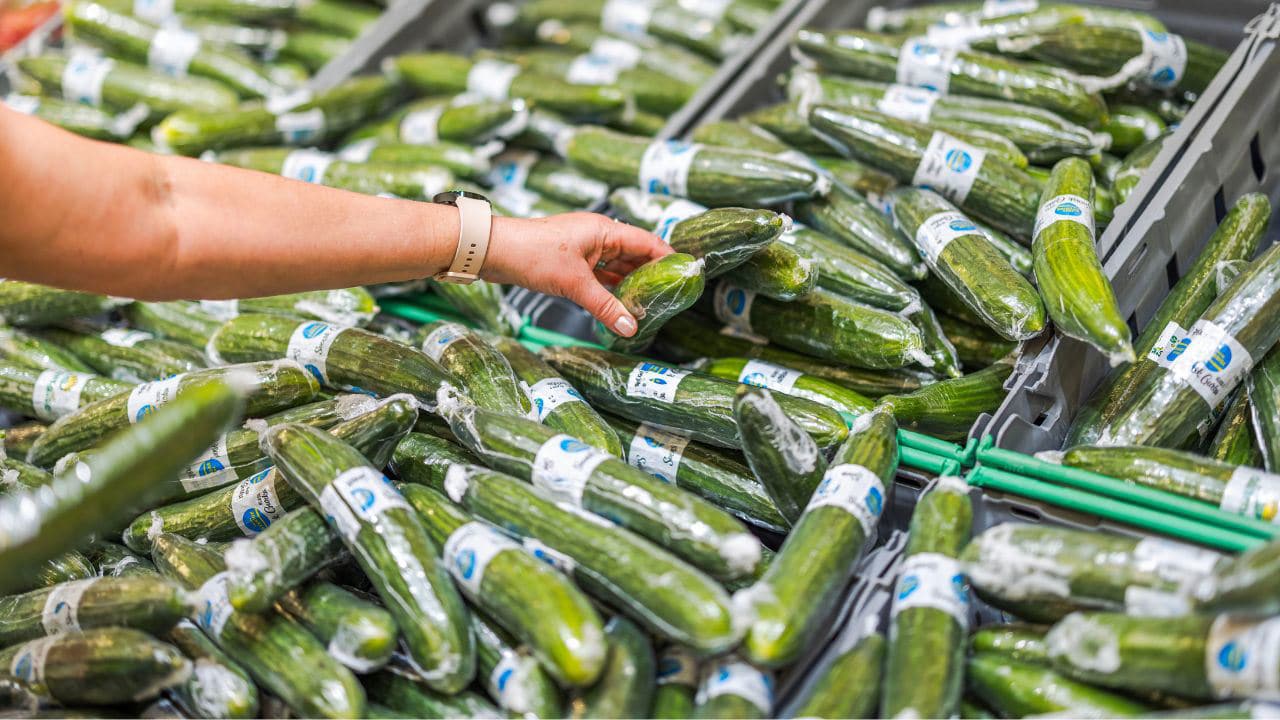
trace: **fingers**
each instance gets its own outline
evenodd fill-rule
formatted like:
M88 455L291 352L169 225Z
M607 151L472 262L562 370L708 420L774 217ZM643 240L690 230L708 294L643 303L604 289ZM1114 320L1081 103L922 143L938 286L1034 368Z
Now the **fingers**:
M604 250L604 259L608 261L619 260L633 262L637 265L662 257L673 252L671 248L653 233L621 222L607 220L599 225L603 237L601 246Z
M594 271L595 278L602 284L607 287L613 287L619 284L626 275L605 269Z
M610 293L592 277L587 276L567 298L584 308L606 327L622 337L629 337L635 334L638 327L636 321L617 298Z

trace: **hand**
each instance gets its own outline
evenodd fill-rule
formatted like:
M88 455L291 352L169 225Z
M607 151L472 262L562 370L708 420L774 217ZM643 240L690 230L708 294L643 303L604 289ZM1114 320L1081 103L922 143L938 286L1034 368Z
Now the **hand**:
M569 299L588 311L606 327L625 338L634 335L638 327L635 319L605 286L613 286L634 269L650 261L672 253L671 248L650 232L592 213L579 212L534 219L494 218L490 247L481 275L485 280L516 285Z

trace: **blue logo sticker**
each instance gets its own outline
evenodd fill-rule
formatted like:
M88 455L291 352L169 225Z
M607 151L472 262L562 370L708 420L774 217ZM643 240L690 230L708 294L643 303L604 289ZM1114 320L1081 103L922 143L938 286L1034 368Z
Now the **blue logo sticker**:
M257 508L250 508L243 513L242 518L242 523L245 527L257 532L261 532L271 525L271 518Z
M139 408L135 416L135 421L140 421L155 411L155 407L150 404L145 404Z
M503 692L507 683L514 673L514 668L508 668L498 675L496 683L499 693Z
M1217 656L1217 661L1220 667L1230 672L1237 673L1243 670L1246 666L1248 662L1247 653L1240 647L1236 641L1232 641L1227 643L1222 647Z
M1073 202L1063 202L1062 204L1058 205L1054 212L1057 215L1068 217L1077 217L1083 215L1083 210Z
M354 488L351 493L353 498L359 505L358 509L362 511L367 511L373 506L376 500L376 496L371 490L364 488Z
M1222 345L1215 353L1212 357L1205 361L1205 367L1214 373L1221 372L1227 369L1231 363L1233 356L1231 349L1226 345Z
M754 372L744 377L741 381L742 383L748 385L761 388L768 388L768 383L764 374L759 372Z
M957 232L971 232L977 230L976 226L967 220L959 219L952 221L949 225L950 229Z
M561 450L574 453L586 451L590 449L590 446L582 442L572 438L567 438L561 441L560 446Z
M224 469L224 465L216 459L211 458L202 462L197 469L197 476L204 476L220 471Z
M660 660L657 671L657 676L660 678L668 677L678 673L682 670L683 665L678 658L672 657L665 657Z
M476 558L474 550L468 548L462 550L457 556L455 560L456 565L463 578L469 580L472 576L475 570L476 564Z
M732 313L736 315L741 313L745 310L746 304L746 293L741 289L736 288L729 291L726 296L726 304Z
M972 159L968 152L960 149L953 149L946 152L945 157L945 162L947 167L952 171L958 173L962 173L968 170L972 165Z
M899 584L899 588L897 598L899 600L904 600L914 593L919 588L920 581L917 575L909 575L903 577Z
M1168 354L1168 360L1173 361L1184 353L1189 347L1191 340L1188 336L1183 338L1175 338Z
M874 515L878 516L882 513L884 500L883 495L879 489L872 487L868 492L865 499L865 503L869 511Z
M309 339L313 339L329 329L329 325L322 322L314 322L306 324L302 331L303 337Z

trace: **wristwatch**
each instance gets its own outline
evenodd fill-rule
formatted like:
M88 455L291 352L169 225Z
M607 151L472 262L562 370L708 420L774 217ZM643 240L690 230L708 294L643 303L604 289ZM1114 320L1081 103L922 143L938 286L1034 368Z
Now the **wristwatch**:
M458 207L460 229L458 243L452 263L447 270L436 274L434 280L458 284L470 284L476 280L485 260L490 240L492 221L492 209L488 199L477 193L461 191L448 191L433 196L433 202Z

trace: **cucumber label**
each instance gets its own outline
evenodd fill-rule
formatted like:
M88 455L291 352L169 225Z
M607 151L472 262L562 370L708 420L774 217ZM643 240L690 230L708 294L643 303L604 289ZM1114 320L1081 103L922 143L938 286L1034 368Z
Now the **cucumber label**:
M562 378L545 378L528 387L527 392L531 405L531 418L542 424L553 411L562 405L573 402L585 402L580 393L567 381Z
M49 636L27 642L15 653L10 665L10 675L29 686L41 686L44 681L44 670L50 648L60 639L56 636Z
M729 6L733 4L734 0L680 0L679 4L681 8L713 20L719 20L723 18Z
M378 525L383 515L393 510L409 510L409 505L384 475L370 466L359 466L343 472L324 488L319 497L321 507L330 516L340 532L349 541L354 540L362 521L371 525Z
M529 173L538 159L538 155L532 151L518 150L505 152L493 161L493 167L488 177L491 186L497 189L505 191L525 189Z
M49 592L41 616L41 623L46 635L56 635L62 633L81 630L78 620L78 612L83 595L88 588L97 581L97 577L81 580L61 583L52 587Z
M323 110L319 108L313 108L308 110L296 112L287 112L276 116L275 124L276 130L282 135L282 141L288 144L304 144L317 141L322 137L326 124L326 120Z
M1189 334L1187 330L1174 321L1169 321L1151 349L1145 357L1162 367L1168 368L1173 359L1185 352L1189 338Z
M518 65L491 59L484 59L474 62L468 73L466 81L466 92L488 100L499 101L506 100L509 96L510 86L520 69Z
M717 319L724 324L738 329L748 334L754 334L750 321L750 314L755 295L754 291L734 286L725 282L720 282L717 286L714 296L714 312Z
M948 92L951 68L956 56L956 49L941 47L922 37L914 37L906 40L899 50L896 74L896 84L924 88L940 93Z
M984 0L980 13L982 18L994 18L1026 13L1035 11L1038 7L1038 0Z
M326 322L310 321L299 324L291 335L284 357L297 362L323 385L329 382L327 372L327 357L335 340L345 328L333 326Z
M570 84L585 85L611 85L615 83L622 68L614 64L610 58L587 53L579 55L572 60L565 74L565 78Z
M559 434L546 441L537 452L533 463L531 479L532 484L546 490L559 501L580 505L585 486L592 472L603 462L614 456L564 434Z
M697 661L690 651L682 647L676 646L670 646L661 654L656 670L656 685L677 685L691 687L697 687Z
M675 484L683 453L690 440L686 436L662 430L643 422L637 429L627 451L627 459L629 464L669 484Z
M705 673L697 694L696 703L702 705L721 695L731 695L748 701L764 715L768 716L773 706L774 690L772 677L744 662L733 660L717 662Z
M919 553L906 558L903 562L892 609L893 617L911 608L926 607L942 611L953 617L960 626L967 630L970 601L968 586L958 560L938 553Z
M1147 84L1160 89L1170 89L1175 88L1185 74L1187 62L1187 49L1182 38L1175 34L1143 29L1141 33L1143 52L1146 62L1143 72L1143 78Z
M245 536L253 537L262 532L283 515L285 511L281 505L275 488L276 474L272 468L268 468L242 481L233 491L230 508L233 517L237 525Z
M1239 466L1232 474L1223 492L1220 507L1224 511L1243 515L1268 522L1280 522L1277 516L1280 509L1280 476L1251 467Z
M238 299L230 300L203 300L199 301L200 309L204 312L220 320L228 320L233 319L239 316Z
M525 690L528 681L529 667L528 663L524 662L518 654L504 649L499 661L495 666L489 677L490 689L501 707L513 709L525 704Z
M673 403L680 381L690 372L650 362L641 362L629 373L626 391L626 396L634 398L652 399L667 403Z
M725 325L717 332L722 336L745 340L753 344L762 346L770 344L768 339L764 337L754 333L732 325Z
M179 479L182 486L188 493L222 485L235 478L227 448L226 436L222 435L217 441L207 448L181 472Z
M1193 325L1180 351L1176 349L1168 354L1168 371L1192 388L1212 408L1217 408L1248 374L1254 363L1252 356L1228 331L1210 321L1201 319Z
M327 169L334 159L331 154L311 149L301 149L292 151L285 157L280 175L284 177L309 183L318 184L323 183Z
M68 59L61 79L62 93L67 100L96 107L101 104L103 84L107 75L114 66L114 61L92 51L78 48L72 52Z
M234 609L230 601L227 588L231 577L230 572L223 571L210 578L196 591L195 614L193 620L197 626L212 638L219 638Z
M684 199L676 199L663 208L655 224L653 232L666 243L670 244L671 235L676 225L687 219L706 212L708 208Z
M437 362L452 345L467 336L468 329L458 323L446 322L433 330L424 340L421 347L423 352Z
M167 24L156 30L148 49L148 66L161 73L174 77L186 77L190 63L200 49L201 43L200 37L195 33L184 29L174 24Z
M1055 197L1042 204L1038 211L1033 231L1032 237L1038 237L1043 230L1058 222L1066 222L1078 224L1088 231L1091 244L1095 239L1096 233L1094 215L1092 204L1083 197L1070 194L1063 194Z
M34 414L37 418L51 422L78 409L84 387L93 376L61 370L44 370L37 378L32 389L32 405Z
M654 194L682 196L687 195L687 184L689 172L694 158L701 149L703 145L676 140L654 141L647 147L642 156L638 176L638 183L641 189Z
M155 336L148 332L124 328L110 328L100 333L99 337L110 346L121 348L132 348L142 342L155 339Z
M566 574L571 574L576 567L576 562L568 556L546 545L535 538L529 537L521 538L521 544L524 549L538 559Z
M751 359L746 362L738 377L740 383L766 389L774 390L784 393L789 393L794 387L796 382L803 377L803 373L785 367L761 360Z
M828 468L807 504L805 513L824 506L836 507L847 512L861 523L865 535L869 536L873 533L884 510L885 494L883 483L880 477L866 467L853 464L838 464Z
M982 235L982 231L969 219L960 212L952 211L945 211L932 215L919 225L915 234L916 246L931 265L936 265L944 249L953 241L958 238L971 235Z
M607 0L601 11L601 28L607 33L629 37L645 37L647 28L654 10L654 0Z
M986 151L941 132L934 132L913 176L912 185L932 189L957 205L964 204L986 156Z
M596 56L606 58L615 66L621 69L630 69L637 66L642 57L642 50L633 43L620 39L603 36L594 40L590 48L589 53Z
M505 550L516 550L520 546L484 522L471 521L455 529L446 540L443 550L443 557L450 572L460 585L473 597L480 595L482 580L486 567L493 558Z
M15 94L8 94L2 101L5 106L19 113L27 115L33 115L38 109L40 105L40 100L38 97Z
M133 0L133 15L153 23L158 24L174 16L174 0Z
M939 96L937 92L925 88L894 84L887 87L882 98L876 102L876 106L879 111L892 117L921 123L928 122L933 108Z
M363 163L368 161L373 151L378 145L378 141L374 138L367 138L350 143L340 149L337 154L338 158L347 162L352 162Z
M136 424L165 404L174 399L179 389L180 382L185 375L179 374L164 380L142 384L137 386L131 391L126 404L128 419L131 424Z
M439 120L447 107L443 104L437 104L430 107L409 112L402 119L399 126L399 139L408 144L423 145L435 144L439 140L438 133Z
M1211 627L1206 645L1206 675L1210 686L1219 698L1245 698L1255 696L1273 697L1280 693L1280 617L1260 622L1223 615L1217 618Z

